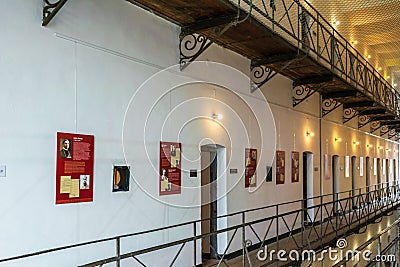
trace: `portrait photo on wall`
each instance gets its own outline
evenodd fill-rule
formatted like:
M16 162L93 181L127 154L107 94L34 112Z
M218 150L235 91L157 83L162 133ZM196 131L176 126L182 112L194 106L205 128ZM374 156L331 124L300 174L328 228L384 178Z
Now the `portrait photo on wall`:
M113 173L113 192L129 191L130 170L130 166L114 166Z
M60 158L72 158L71 149L71 140L69 139L65 139L61 138L60 141L60 152L59 154Z

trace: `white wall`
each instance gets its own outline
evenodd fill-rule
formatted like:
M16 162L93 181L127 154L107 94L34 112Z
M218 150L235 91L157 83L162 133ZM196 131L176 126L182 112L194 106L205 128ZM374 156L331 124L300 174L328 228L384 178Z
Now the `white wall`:
M7 178L0 178L0 225L5 230L0 232L0 259L50 248L171 225L200 218L200 179L189 178L188 169L201 169L199 145L215 142L225 147L227 169L236 168L239 174L226 174L226 212L230 213L302 198L302 177L299 183L291 183L290 170L290 151L300 151L300 175L302 171L302 151L314 152L314 194L331 193L331 181L320 182L320 140L323 140L322 154L340 155L342 161L345 155L397 158L398 145L345 127L339 123L340 111L321 121L322 135L319 130L318 105L319 97L315 95L295 109L291 107L291 81L278 75L257 92L251 94L244 75L234 75L235 71L211 64L206 68L190 66L182 73L173 68L155 83L146 83L148 91L140 87L150 76L167 67L178 63L179 28L124 1L91 0L83 1L69 1L47 28L41 27L42 0L5 0L0 2L0 22L3 26L0 47L0 110L3 126L0 132L0 165L7 165ZM94 201L90 203L55 205L55 180L56 132L75 132L95 135ZM158 197L158 164L160 140L182 142L183 152L182 195ZM5 266L55 266L71 266L114 255L114 242L0 265ZM182 229L122 241L122 252L186 237L192 233L192 224ZM214 46L199 58L224 63L248 75L250 61L228 50ZM130 164L133 176L130 192L112 193L112 166L126 161ZM247 147L258 148L257 189L244 189L244 152ZM286 150L286 180L283 186L265 182L266 166L275 166L274 156L276 150ZM178 80L192 82L197 79L215 78L212 71L216 69L225 75L218 75L218 82L230 89L203 83L190 83L165 92ZM172 259L176 247L160 254L143 257L148 265L155 265ZM191 266L192 248L190 243L178 259L179 266ZM249 215L248 220L275 214L273 209ZM225 116L221 122L210 119L211 113L221 113ZM349 184L342 173L342 190L349 190ZM240 249L241 241L236 239L229 251ZM240 217L228 219L228 226L240 221ZM351 145L354 138L360 139L360 148ZM333 140L337 134L344 139L337 145ZM306 137L306 131L314 131L315 137ZM366 142L374 145L373 149L366 150ZM262 233L263 225L257 225L256 229ZM377 151L376 147L383 145L385 149ZM255 237L248 233L249 238L256 242ZM280 233L285 230L282 223Z

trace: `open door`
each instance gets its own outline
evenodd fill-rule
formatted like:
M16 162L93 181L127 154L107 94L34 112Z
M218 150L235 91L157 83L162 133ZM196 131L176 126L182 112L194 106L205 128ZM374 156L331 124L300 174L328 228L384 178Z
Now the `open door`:
M201 204L201 219L203 220L201 224L201 232L204 234L215 232L219 229L226 227L226 219L218 219L218 216L226 214L226 196L221 196L225 190L224 183L226 183L226 175L225 171L226 167L225 152L225 148L219 145L210 144L212 145L205 145L201 147ZM227 241L226 233L222 233L217 235L211 235L202 239L202 259L218 259L219 254L222 254L226 246Z

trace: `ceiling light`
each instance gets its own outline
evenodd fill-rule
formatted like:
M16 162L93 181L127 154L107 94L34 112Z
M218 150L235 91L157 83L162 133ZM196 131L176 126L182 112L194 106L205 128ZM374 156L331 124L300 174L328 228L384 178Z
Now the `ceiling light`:
M389 75L385 78L389 79L391 77Z
M367 55L367 58L370 59L371 57L371 55Z
M397 83L394 83L393 86L396 87L397 85Z
M381 71L382 69L382 67L378 67L378 71Z

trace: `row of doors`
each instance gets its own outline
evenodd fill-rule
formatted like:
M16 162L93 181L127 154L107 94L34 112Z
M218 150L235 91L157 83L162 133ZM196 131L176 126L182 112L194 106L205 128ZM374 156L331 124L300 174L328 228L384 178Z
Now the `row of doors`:
M201 184L203 189L205 184L211 185L205 190L202 189L201 194L202 203L201 212L201 218L210 220L204 220L201 226L202 233L214 232L218 230L217 219L218 213L217 188L218 183L216 182L219 172L223 172L226 166L225 160L217 161L224 158L225 148L218 145L206 145L201 147ZM303 153L303 199L308 199L304 203L305 208L314 206L313 196L314 198L314 182L313 153L307 151ZM221 240L216 236L211 236L202 240L202 250L203 258L217 258L219 250L218 243L223 249L226 244L221 244ZM332 155L332 191L334 194L334 200L336 200L336 194L340 192L340 157L336 155ZM371 186L371 172L372 158L366 156L365 161L365 187ZM358 170L356 160L356 155L351 158L351 173L352 189L355 194L356 186L356 179ZM381 159L377 158L377 182L379 186L382 183L381 166ZM304 223L314 217L314 212L311 208L306 215L304 213ZM386 170L386 182L389 182L389 164L387 159ZM396 165L393 161L393 172L396 180ZM226 243L224 239L222 243Z

